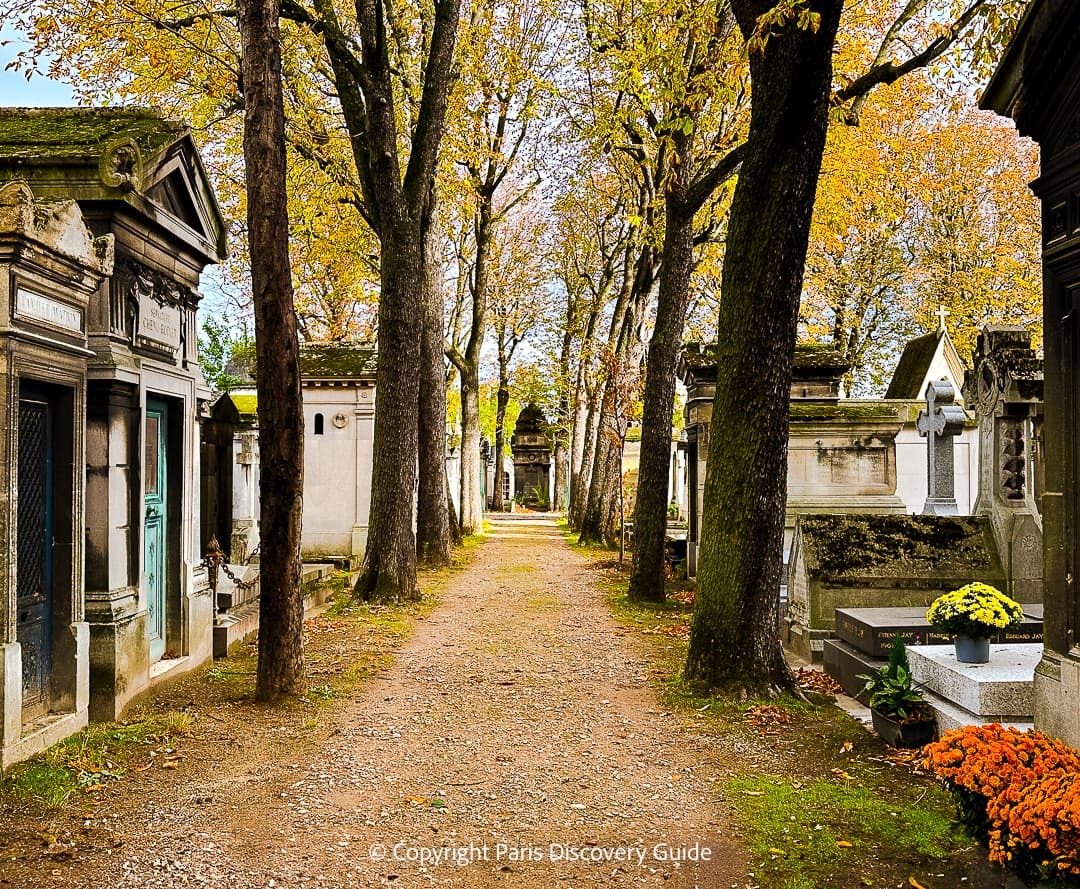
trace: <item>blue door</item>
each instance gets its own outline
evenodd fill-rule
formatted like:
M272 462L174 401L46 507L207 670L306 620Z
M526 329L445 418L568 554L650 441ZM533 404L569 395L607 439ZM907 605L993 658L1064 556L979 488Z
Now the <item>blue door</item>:
M159 400L148 398L145 425L144 484L144 569L149 617L148 635L151 661L159 660L166 651L167 523L166 509L167 449L167 405Z
M51 669L53 470L52 412L49 402L25 385L20 393L18 438L17 577L17 639L21 647L23 682L23 709L31 714L44 713L49 710L49 680Z

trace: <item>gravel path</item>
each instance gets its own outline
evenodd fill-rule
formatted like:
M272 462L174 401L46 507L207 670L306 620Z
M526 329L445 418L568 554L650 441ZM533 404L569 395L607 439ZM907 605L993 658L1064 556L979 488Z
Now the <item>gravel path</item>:
M711 779L722 770L721 754L658 704L636 639L619 634L584 558L567 546L551 519L534 516L507 516L442 594L442 604L421 623L393 666L336 709L328 742L304 756L289 751L242 774L187 786L175 798L147 803L145 839L127 844L101 860L85 886L161 887L208 886L219 888L404 886L491 887L667 886L725 889L745 885L744 853L725 827Z

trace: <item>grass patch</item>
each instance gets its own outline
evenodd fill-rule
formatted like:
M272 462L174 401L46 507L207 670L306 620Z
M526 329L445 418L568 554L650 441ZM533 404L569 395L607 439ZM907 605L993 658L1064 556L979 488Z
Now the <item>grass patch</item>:
M138 720L93 724L27 761L11 767L0 778L0 797L12 801L33 800L51 809L59 808L74 796L93 792L109 781L120 779L154 752L167 751L182 738L191 733L191 714L181 711L148 714Z
M749 847L753 871L763 889L819 889L877 884L865 872L865 864L880 858L926 863L944 861L969 842L953 823L951 805L942 791L934 786L909 782L891 782L891 786L867 787L838 778L803 781L775 776L743 775L727 782L725 789L736 810Z

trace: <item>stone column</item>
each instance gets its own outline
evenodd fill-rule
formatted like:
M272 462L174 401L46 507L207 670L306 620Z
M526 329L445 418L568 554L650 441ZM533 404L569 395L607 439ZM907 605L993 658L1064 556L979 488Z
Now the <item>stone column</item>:
M1042 423L1043 365L1031 345L1030 333L1023 327L1008 325L986 325L980 334L975 351L975 368L966 387L966 400L974 409L980 421L980 487L975 513L989 515L1007 579L1010 595L1024 603L1041 602L1043 595L1042 518L1036 498L1034 480L1037 471L1033 460L1035 436Z

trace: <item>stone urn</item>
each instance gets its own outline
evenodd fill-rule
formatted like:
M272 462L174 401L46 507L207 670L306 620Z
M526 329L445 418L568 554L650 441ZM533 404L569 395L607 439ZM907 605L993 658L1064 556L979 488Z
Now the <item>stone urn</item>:
M955 653L957 661L961 663L982 664L989 662L990 646L990 641L988 637L972 637L961 635L957 635L954 640Z

